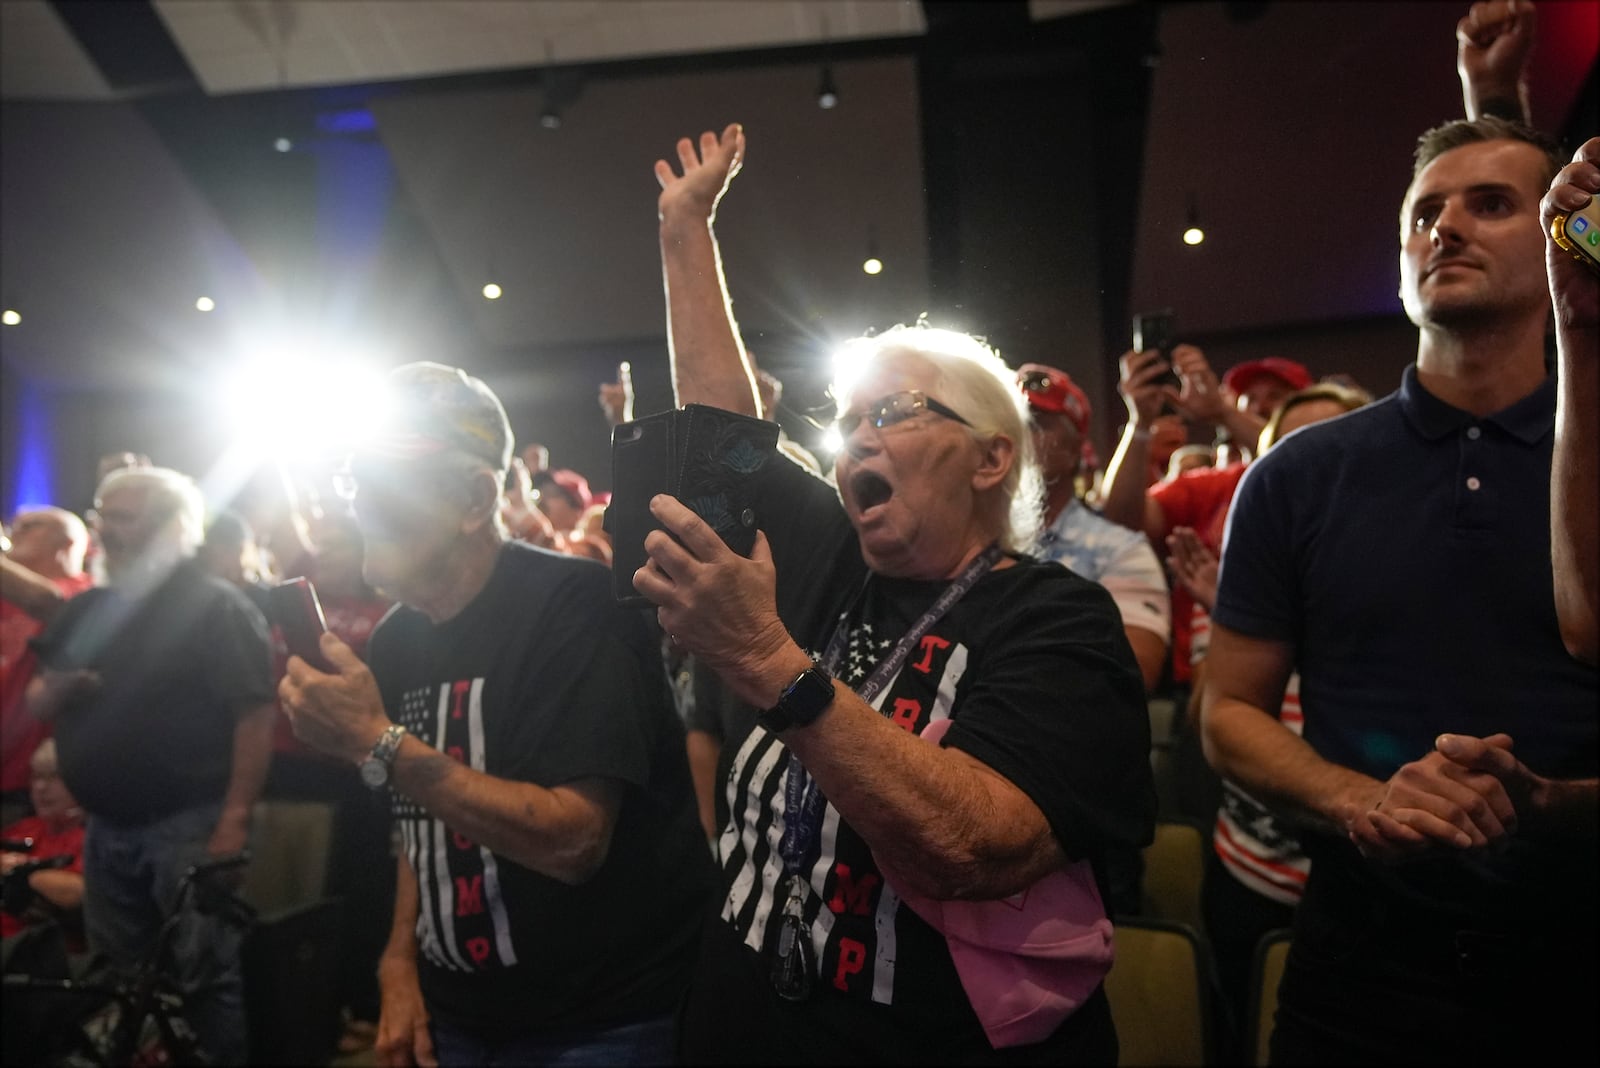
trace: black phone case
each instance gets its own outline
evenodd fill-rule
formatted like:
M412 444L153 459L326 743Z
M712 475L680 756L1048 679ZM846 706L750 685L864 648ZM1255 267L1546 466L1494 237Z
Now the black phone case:
M613 592L619 602L636 606L649 603L632 586L633 574L646 563L644 541L649 531L662 528L648 508L652 496L663 493L675 497L707 523L734 552L747 557L753 547L760 520L752 504L751 482L775 456L780 427L775 423L703 405L690 404L681 409L659 413L615 427L612 439L612 497L604 522L613 542Z

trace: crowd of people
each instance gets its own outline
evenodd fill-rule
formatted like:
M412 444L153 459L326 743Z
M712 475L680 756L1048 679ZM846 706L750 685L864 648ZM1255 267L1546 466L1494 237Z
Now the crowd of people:
M832 392L841 444L829 470L787 436L771 451L728 440L728 475L760 523L748 556L729 549L705 503L657 495L634 587L650 612L617 603L605 497L535 443L518 450L508 414L486 382L446 363L411 363L390 373L395 409L327 491L302 492L270 472L252 493L209 513L195 480L130 453L106 458L87 520L58 506L26 508L8 526L0 598L7 940L49 923L115 964L146 953L190 865L247 849L261 801L326 805L335 827L326 890L344 903L338 988L349 1051L373 1043L380 1064L1117 1063L1118 1040L1105 987L1119 919L1142 911L1140 857L1159 817L1148 701L1176 703L1181 811L1212 827L1203 914L1216 965L1224 1059L1241 1059L1250 958L1263 932L1293 927L1271 1048L1274 1064L1560 1060L1593 1053L1597 868L1597 442L1600 279L1548 239L1552 221L1600 194L1600 136L1565 160L1526 120L1522 78L1533 30L1529 4L1475 3L1458 31L1467 116L1423 133L1399 213L1401 300L1417 331L1417 358L1385 397L1278 355L1217 370L1196 345L1125 352L1117 365L1127 420L1103 468L1090 441L1091 399L1045 352L1011 366L980 339L918 323L852 341ZM724 278L715 216L745 160L745 130L735 123L655 162L670 374L677 403L771 419L782 387L745 350ZM239 928L200 910L181 915L171 956L200 1045L221 1064L248 1058ZM329 626L317 649L290 654L270 585L297 574L313 579ZM634 417L629 366L598 392L612 426Z

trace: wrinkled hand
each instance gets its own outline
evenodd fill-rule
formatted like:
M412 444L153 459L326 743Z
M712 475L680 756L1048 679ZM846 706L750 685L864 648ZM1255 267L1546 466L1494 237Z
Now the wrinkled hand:
M1119 360L1118 390L1129 412L1130 425L1148 430L1168 403L1176 404L1179 396L1178 391L1157 381L1171 367L1157 349L1143 351L1129 350Z
M765 659L792 642L776 611L776 573L765 534L759 532L749 560L730 550L715 531L686 506L670 496L658 495L651 500L651 512L679 541L660 530L652 531L644 541L648 562L634 573L633 586L657 607L659 623L681 649L692 654L723 677L737 692L739 676L756 671Z
M435 1068L437 1062L429 1028L429 1018L422 997L415 963L400 963L386 959L379 963L381 1006L375 1045L376 1062L387 1068L409 1068L414 1065L424 1068Z
M1558 323L1563 327L1590 330L1600 329L1600 273L1587 269L1550 238L1551 223L1556 214L1569 214L1588 205L1600 188L1600 136L1585 142L1573 156L1573 160L1557 174L1541 203L1541 221L1547 240L1546 254L1548 279Z
M608 424L614 426L633 420L634 394L631 376L631 365L625 361L619 364L616 381L599 385L599 403L605 414Z
M279 697L289 716L296 736L317 750L355 764L364 759L390 722L384 711L381 696L369 669L344 642L328 632L321 636L321 652L337 670L337 674L323 674L297 656L290 656L284 677L279 686Z
M1440 748L1394 772L1371 807L1345 812L1346 829L1351 840L1366 857L1388 863L1398 863L1440 855L1503 847L1518 828L1517 809L1500 776L1483 768L1501 766L1474 746L1468 767L1446 755ZM1509 750L1512 739L1499 733L1484 739L1470 739L1457 735L1442 735L1435 745L1447 748L1467 740L1485 748Z
M658 159L654 166L654 173L663 190L658 199L658 211L662 220L677 214L709 222L714 219L718 203L742 165L745 146L744 134L740 123L728 125L720 137L709 131L701 133L698 150L690 138L680 138L676 147L682 172L679 176L667 161Z
M1458 72L1463 82L1480 100L1496 97L1517 99L1519 82L1524 76L1535 40L1536 20L1535 5L1529 0L1490 0L1473 4L1456 28L1458 47Z
M1169 554L1167 564L1176 581L1209 613L1215 606L1219 568L1219 560L1205 545L1192 528L1179 526L1173 529L1166 539Z

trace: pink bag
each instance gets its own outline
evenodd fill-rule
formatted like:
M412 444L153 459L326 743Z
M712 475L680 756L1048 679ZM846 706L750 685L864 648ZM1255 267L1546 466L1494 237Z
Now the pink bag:
M949 950L969 1000L994 1048L1033 1044L1048 1038L1100 985L1113 963L1113 931L1088 862L1080 859L1063 870L1050 873L1024 891L1007 899L983 901L939 901L901 890L893 873L879 865L886 881L917 915L946 936ZM951 723L946 719L929 724L921 736L936 745Z

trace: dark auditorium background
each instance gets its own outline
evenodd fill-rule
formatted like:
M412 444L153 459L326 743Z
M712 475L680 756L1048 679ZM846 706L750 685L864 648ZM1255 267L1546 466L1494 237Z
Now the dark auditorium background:
M484 376L506 402L519 440L549 444L555 462L608 487L608 433L594 394L622 359L632 362L641 413L669 405L652 165L681 134L745 123L750 158L719 224L736 311L756 359L788 383L784 421L803 442L818 440L794 413L820 404L832 342L927 313L933 322L984 333L1012 363L1041 360L1070 370L1096 402L1094 440L1106 456L1123 411L1114 387L1131 313L1168 306L1218 367L1275 353L1388 393L1415 349L1397 297L1397 211L1415 135L1462 112L1452 29L1468 2L1127 3L1114 0L772 2L768 0L342 3L307 0L3 0L0 16L0 302L21 320L3 327L3 509L44 500L81 510L89 504L97 456L126 448L200 475L229 444L215 386L255 340L284 331L389 364L430 357ZM1600 4L1542 2L1531 89L1535 123L1573 144L1600 129L1596 82ZM274 387L294 399L336 387L316 369ZM1194 222L1208 235L1192 248L1179 235ZM838 104L818 106L825 73ZM885 264L875 277L860 268L870 253Z

